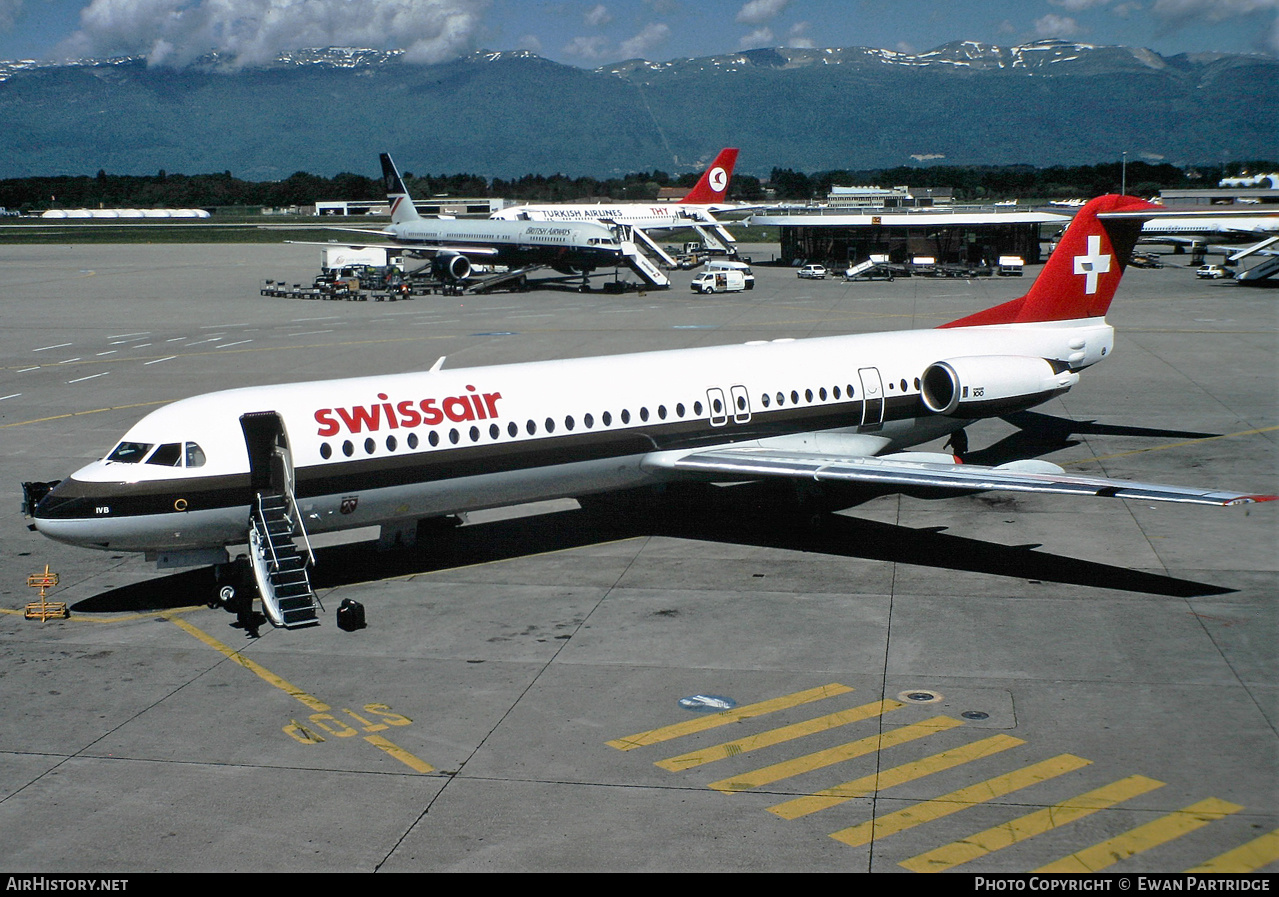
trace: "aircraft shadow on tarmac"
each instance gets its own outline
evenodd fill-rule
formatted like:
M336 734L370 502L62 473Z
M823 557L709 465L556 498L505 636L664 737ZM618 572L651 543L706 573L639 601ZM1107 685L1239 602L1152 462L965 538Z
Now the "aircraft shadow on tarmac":
M319 590L577 548L638 537L655 536L782 549L810 554L858 558L1048 582L1179 597L1227 594L1233 589L1039 551L1039 544L1009 546L947 533L944 527L915 528L833 514L870 499L866 491L827 487L798 490L790 483L749 483L726 487L698 483L588 498L580 509L453 527L428 525L413 548L380 551L375 540L317 549L311 584ZM206 602L216 591L211 567L164 576L104 592L73 605L81 613L156 611Z

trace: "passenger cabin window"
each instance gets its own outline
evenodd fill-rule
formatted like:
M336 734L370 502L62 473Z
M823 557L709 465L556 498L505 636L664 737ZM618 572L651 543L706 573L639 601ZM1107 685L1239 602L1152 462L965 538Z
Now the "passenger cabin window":
M124 463L139 463L145 457L153 445L126 441L119 444L108 456L106 460Z
M170 467L179 466L184 455L181 443L161 444L150 456L147 460L147 464Z

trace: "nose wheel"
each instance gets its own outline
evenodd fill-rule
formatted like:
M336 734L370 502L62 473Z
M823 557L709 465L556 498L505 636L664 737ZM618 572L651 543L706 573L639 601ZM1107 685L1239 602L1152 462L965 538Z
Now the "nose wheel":
M258 589L246 556L241 556L232 563L215 565L215 598L208 603L210 607L221 607L228 612L236 614L237 620L230 625L243 629L247 638L257 638L259 627L265 618L253 610L253 601Z

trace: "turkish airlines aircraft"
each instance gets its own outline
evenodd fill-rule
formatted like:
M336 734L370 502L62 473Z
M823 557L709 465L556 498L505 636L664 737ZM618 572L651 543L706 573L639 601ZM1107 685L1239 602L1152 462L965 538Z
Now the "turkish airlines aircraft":
M273 580L293 545L311 534L380 524L384 536L411 535L420 520L472 510L692 478L717 481L776 477L953 493L1004 490L1229 505L1268 500L1275 496L1143 483L1067 473L1052 463L1029 459L991 468L963 464L951 455L903 451L982 419L1032 407L1073 388L1083 371L1111 354L1115 333L1104 317L1139 234L1142 200L1114 195L1097 198L1081 210L1026 295L936 328L447 370L439 363L426 372L236 389L187 398L148 414L104 457L60 482L32 508L35 528L53 539L100 550L144 552L164 565L227 564L226 546L249 542L257 587L268 617L278 625L295 626L278 597L289 589Z
M504 209L491 215L491 219L550 221L590 221L623 224L642 229L670 229L719 224L712 214L717 211L730 211L741 207L725 202L738 151L734 148L724 148L717 156L690 192L677 203L595 203L524 205Z

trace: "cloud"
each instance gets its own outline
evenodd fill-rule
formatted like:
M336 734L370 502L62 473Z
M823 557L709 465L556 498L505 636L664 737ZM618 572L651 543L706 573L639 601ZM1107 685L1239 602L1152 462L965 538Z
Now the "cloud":
M807 32L811 24L805 20L794 25L789 28L786 46L794 48L812 48L816 45L813 40L807 36Z
M1151 7L1151 14L1160 21L1160 30L1166 33L1174 32L1184 27L1192 27L1205 22L1215 24L1258 14L1270 13L1271 17L1268 32L1257 36L1257 49L1279 54L1279 0L1157 0Z
M94 0L81 12L80 29L60 45L56 54L66 58L144 54L151 65L180 68L211 52L217 52L227 68L252 67L270 62L281 52L311 47L344 46L404 49L407 61L426 63L442 61L470 51L488 0Z
M749 0L737 14L736 21L740 23L751 25L759 25L774 18L782 12L788 4L790 0Z
M1080 33L1081 29L1076 21L1071 17L1049 13L1036 20L1034 24L1036 35L1041 38L1050 38L1063 39L1073 37Z
M665 43L670 37L671 29L663 23L655 23L646 26L640 33L620 44L619 49L620 56L625 59L644 58L648 56L651 51Z
M0 31L7 31L12 28L22 11L23 4L24 0L0 0Z
M756 29L741 38L739 42L739 49L751 49L774 46L776 42L773 33L769 27L765 26Z
M584 20L587 25L594 27L601 27L612 22L613 17L606 7L602 4L598 4L584 14Z

